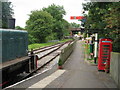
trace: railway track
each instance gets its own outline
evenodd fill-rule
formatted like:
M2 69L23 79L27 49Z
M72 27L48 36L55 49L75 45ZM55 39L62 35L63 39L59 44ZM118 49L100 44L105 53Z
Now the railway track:
M40 48L32 50L34 52L38 51L37 52L39 51L43 51L51 48L62 44L60 43L53 45Z
M19 76L15 78L18 80L10 80L9 83L10 81L9 86L14 84L25 79L30 77L40 72L42 68L44 70L43 68L47 65L51 63L55 58L59 57L60 54L62 49L68 46L68 44L69 44L73 41L69 41L61 44L58 44L50 46L49 46L42 48L34 50L33 51L34 54L38 56L37 67L37 69L32 71L30 72L32 73L26 73L21 75L17 75ZM55 61L56 63L58 62L56 61Z
M36 53L35 54L48 50L53 48L56 47L66 44L65 43L71 42L73 41L68 41L64 43L60 43L53 45L44 47L32 50L32 52Z

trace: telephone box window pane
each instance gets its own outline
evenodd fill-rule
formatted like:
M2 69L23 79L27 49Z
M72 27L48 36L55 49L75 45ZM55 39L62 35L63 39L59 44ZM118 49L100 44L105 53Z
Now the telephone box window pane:
M104 50L103 52L107 53L109 51Z
M108 59L103 59L104 62L108 61L106 60Z
M108 54L102 54L105 55L110 55Z
M102 58L109 58L107 56L103 56Z
M109 48L102 48L105 50L109 50Z
M110 45L103 45L103 47L110 47Z
M106 62L102 62L102 64L106 64Z

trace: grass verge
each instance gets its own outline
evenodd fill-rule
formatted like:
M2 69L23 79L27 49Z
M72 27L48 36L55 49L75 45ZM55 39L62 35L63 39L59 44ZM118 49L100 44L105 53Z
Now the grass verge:
M63 40L54 42L42 43L36 43L28 45L28 48L29 50L34 49L40 48L53 45L59 43L61 43L72 40L74 39L65 39Z
M90 53L90 45L88 44L84 44L85 52L85 61L86 59L89 63L94 64L94 58L91 58Z

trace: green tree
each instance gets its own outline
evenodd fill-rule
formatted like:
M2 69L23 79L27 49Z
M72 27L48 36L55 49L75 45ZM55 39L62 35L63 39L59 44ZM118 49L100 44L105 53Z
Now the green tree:
M99 2L89 2L91 3L83 4L84 11L85 10L89 11L87 16L86 14L85 16L87 20L86 19L87 22L85 24L85 28L96 29L104 29L106 25L106 21L105 23L104 20L103 15L107 13L106 9L107 10L108 9L108 5L111 3Z
M54 23L52 32L55 33L56 33L56 38L60 40L61 39L63 38L64 34L64 30L65 26L61 23L63 23L63 17L66 13L63 7L64 6L59 6L58 4L58 6L54 4L51 5L47 7L49 8L43 8L43 11L46 11L52 15L54 19Z
M83 24L85 24L85 28L92 30L92 29L96 30L99 34L100 39L101 37L105 37L110 38L113 40L113 51L117 51L120 52L119 49L120 51L120 44L119 46L120 42L120 2L105 2L107 3L103 2L90 2L86 4L83 4L83 6L84 10L88 11L88 15L85 15L86 19L87 19L85 23ZM90 32L92 32L91 30Z
M43 8L43 11L46 11L52 15L54 19L58 20L58 21L62 19L63 19L63 17L66 13L63 7L64 6L60 6L58 5L53 4L47 7L48 8Z
M69 36L70 34L70 29L69 31L70 25L71 24L67 23L69 22L63 19L62 21L63 29L63 36Z
M27 24L26 29L28 30L29 34L29 42L32 43L37 43L46 42L50 40L52 40L59 39L59 40L63 38L64 36L69 35L69 23L65 20L63 19L63 15L65 15L65 11L62 6L57 6L53 4L49 6L47 7L49 8L42 8L44 9L37 11L39 10L33 11L31 12L29 20L25 23Z
M115 2L109 5L108 14L107 12L105 16L104 14L105 22L107 23L106 28L108 31L107 36L113 39L113 50L119 52L120 52L120 2Z
M14 13L12 7L12 3L10 2L2 2L2 28L8 28L8 19L12 18L12 16Z
M46 38L52 34L53 20L54 20L52 16L51 16L48 12L44 11L39 10L41 11L35 10L37 11L32 11L30 15L29 14L30 17L28 21L27 19L26 26L27 24L26 29L28 30L29 34L29 42L32 43L36 42L37 43L46 42Z
M80 24L74 23L75 22L71 23L70 22L70 27L73 28L80 28Z
M19 26L16 26L15 29L19 30L23 30L25 29Z

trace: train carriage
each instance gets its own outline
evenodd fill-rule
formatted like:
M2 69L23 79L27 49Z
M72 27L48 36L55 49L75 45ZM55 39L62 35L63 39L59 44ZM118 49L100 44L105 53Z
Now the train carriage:
M5 29L0 29L0 75L2 75L2 82L0 82L0 87L3 86L4 88L4 84L8 83L8 81L12 80L17 75L23 72L30 72L31 70L31 57L28 56L28 32L26 31L21 30Z

